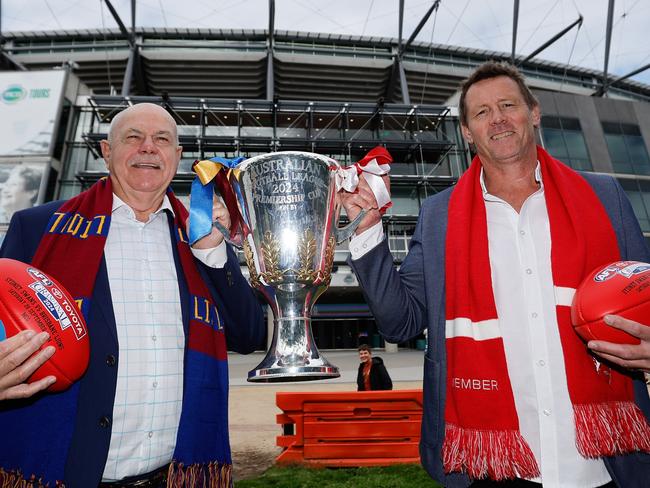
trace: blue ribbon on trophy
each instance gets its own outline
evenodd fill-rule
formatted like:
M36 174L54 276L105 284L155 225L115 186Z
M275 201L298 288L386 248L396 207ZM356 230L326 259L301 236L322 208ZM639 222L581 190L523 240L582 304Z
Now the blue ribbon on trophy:
M189 234L190 244L194 243L211 232L213 224L212 219L212 212L215 184L220 193L229 212L231 221L230 234L231 239L237 234L241 221L236 199L229 182L230 173L245 158L241 157L230 159L217 157L206 160L196 160L191 167L196 176L191 185L190 220Z

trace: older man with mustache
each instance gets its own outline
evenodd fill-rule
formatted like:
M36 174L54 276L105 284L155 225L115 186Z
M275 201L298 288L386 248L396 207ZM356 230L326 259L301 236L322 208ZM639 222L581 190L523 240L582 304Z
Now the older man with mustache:
M227 420L227 347L247 354L263 342L264 330L261 307L240 271L238 259L216 230L189 247L186 232L187 211L171 191L170 183L178 168L182 149L178 143L176 122L162 107L152 104L138 104L123 111L112 120L108 138L100 144L110 175L68 202L54 202L17 213L13 218L0 255L34 264L60 281L79 302L88 324L91 347L90 365L84 376L68 390L55 395L42 391L56 380L53 376L28 385L24 380L56 351L50 346L38 351L47 339L46 333L36 335L20 334L0 343L0 417L0 483L20 483L33 477L39 485L63 483L68 487L189 486L230 486L232 482ZM227 209L215 201L212 217L228 227L230 223ZM102 220L103 226L71 226L71 220L86 222ZM77 232L80 227L91 232Z

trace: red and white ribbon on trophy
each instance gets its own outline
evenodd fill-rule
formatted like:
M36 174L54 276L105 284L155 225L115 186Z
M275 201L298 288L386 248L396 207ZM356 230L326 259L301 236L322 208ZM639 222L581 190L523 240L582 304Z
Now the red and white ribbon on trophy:
M379 211L383 215L392 205L390 194L381 176L388 174L390 170L390 164L393 160L388 151L383 146L377 146L371 150L358 162L350 166L340 169L336 176L337 190L342 189L351 193L355 192L359 183L359 175L363 174L376 199Z

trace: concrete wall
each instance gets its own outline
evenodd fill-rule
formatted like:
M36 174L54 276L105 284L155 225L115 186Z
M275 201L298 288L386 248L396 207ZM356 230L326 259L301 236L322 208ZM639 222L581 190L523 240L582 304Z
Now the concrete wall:
M569 118L577 118L580 123L587 148L594 170L598 172L613 173L613 168L602 126L601 121L629 123L639 125L647 146L650 142L650 104L603 98L537 90L535 94L539 99L543 114Z

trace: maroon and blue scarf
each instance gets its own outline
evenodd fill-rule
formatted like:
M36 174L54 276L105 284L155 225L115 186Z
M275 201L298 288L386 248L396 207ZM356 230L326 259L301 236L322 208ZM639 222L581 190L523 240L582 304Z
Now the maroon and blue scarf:
M174 213L173 234L184 278L189 289L189 301L186 305L189 315L187 347L184 369L185 374L182 410L173 461L170 467L168 487L194 486L230 487L232 483L231 474L231 461L227 425L227 394L228 388L227 351L223 325L215 304L195 264L185 231L185 223L189 213L169 189L167 193ZM51 218L32 263L61 282L75 298L88 322L91 336L93 328L89 315L90 303L110 224L113 199L111 179L102 179L85 192L66 202ZM0 469L0 481L19 486L25 482L23 476L59 484L59 477L63 471L67 449L60 453L60 465L50 469L53 473L36 473L8 474Z
M530 448L520 432L492 288L485 204L480 183L481 160L476 157L453 191L449 204L446 243L446 313L447 391L445 413L446 428L443 449L443 462L446 472L466 472L472 479L489 478L499 480L518 477L529 478L539 476L539 466ZM551 236L551 265L556 297L556 313L576 431L576 445L580 454L586 458L613 456L637 451L650 452L650 427L635 402L631 377L602 365L598 369L593 357L572 328L570 314L570 297L587 273L597 267L620 259L616 235L602 204L585 179L538 147L537 157L540 163Z

